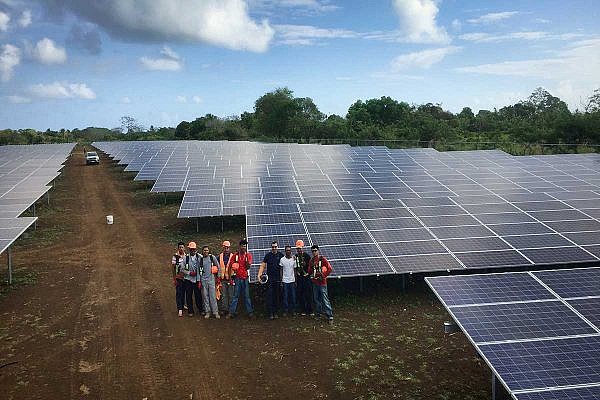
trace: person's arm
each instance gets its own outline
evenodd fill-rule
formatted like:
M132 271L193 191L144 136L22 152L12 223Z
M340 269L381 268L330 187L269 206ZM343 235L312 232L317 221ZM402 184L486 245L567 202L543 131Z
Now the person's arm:
M263 262L261 262L258 272L258 276L259 278L261 277L266 266L266 264L264 260ZM249 270L250 266L251 265L247 265L247 270Z
M283 264L283 260L284 258L282 257L279 262L278 267L279 265L279 282L282 283L283 283L283 268L284 268Z
M218 264L218 270L219 268L218 275L219 279L224 279L225 277L225 269L224 265L222 268L220 260L221 261L222 254L219 255Z
M327 276L329 276L332 271L332 268L328 260L324 257L322 257L322 266L326 268L326 271L323 273L322 274L323 279L327 278Z

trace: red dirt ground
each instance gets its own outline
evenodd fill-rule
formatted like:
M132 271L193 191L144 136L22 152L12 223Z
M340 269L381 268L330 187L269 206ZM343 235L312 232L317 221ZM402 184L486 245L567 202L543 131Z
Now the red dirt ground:
M42 207L38 228L16 244L13 253L18 277L36 272L37 282L17 288L0 297L0 373L0 391L3 399L213 399L217 398L336 399L352 398L373 399L489 399L489 371L462 334L444 335L441 323L449 318L437 301L422 287L410 290L405 296L394 290L383 290L375 295L338 294L334 299L335 324L331 326L305 317L281 318L276 321L258 319L210 320L177 317L169 266L173 245L163 237L166 229L185 229L185 221L177 221L172 213L142 202L133 182L105 158L100 166L85 166L81 152L75 150L51 194L51 207ZM195 239L200 243L218 243L219 235L189 233L185 240ZM115 225L106 225L105 215L114 214Z

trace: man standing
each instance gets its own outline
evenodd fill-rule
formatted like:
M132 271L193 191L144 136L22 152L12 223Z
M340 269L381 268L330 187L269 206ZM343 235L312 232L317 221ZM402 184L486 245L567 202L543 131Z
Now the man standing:
M234 318L236 314L239 297L243 296L244 298L246 310L251 319L253 316L253 310L250 298L249 287L249 271L252 264L252 255L247 250L247 245L248 243L246 239L242 239L239 243L239 247L238 252L234 253L230 258L227 267L231 269L234 276L234 282L235 288L234 295L232 300L227 318Z
M319 254L319 248L316 244L311 247L312 257L309 263L309 267L308 271L313 284L313 297L315 306L316 318L320 318L321 312L324 312L330 324L333 323L333 317L331 305L328 297L327 284L327 277L332 271L331 265L325 257Z
M278 318L277 311L278 311L279 289L281 282L281 272L280 261L283 255L278 249L278 245L277 241L273 241L271 245L271 251L265 255L259 269L258 274L259 279L263 274L266 267L266 274L268 278L266 285L266 303L268 316L272 320Z
M313 290L312 285L308 271L308 267L310 260L310 255L304 252L304 244L303 240L296 240L296 247L297 253L295 257L296 267L297 298L299 304L301 315L312 315L313 311L312 303L313 299Z
M289 313L295 315L296 307L295 271L294 273L296 262L292 254L291 246L285 246L285 256L279 260L282 273L283 293L283 316L285 317Z
M185 264L183 270L186 301L188 308L188 316L194 316L194 308L192 300L192 293L199 312L202 312L201 299L201 295L199 286L201 285L200 277L202 274L202 265L200 261L200 257L197 252L197 244L193 241L188 244L189 253L185 257Z
M210 250L208 246L203 246L202 250L201 265L202 266L201 281L203 303L206 319L210 318L211 311L214 315L216 319L220 318L217 304L215 279L218 272L218 263L216 257L210 253Z
M181 317L183 316L184 303L185 296L184 281L184 275L182 270L185 266L185 246L184 242L179 242L178 245L177 250L173 256L171 262L172 266L173 282L175 288L176 300L176 304L178 311L178 316Z
M227 267L231 255L230 250L230 242L225 240L222 244L223 251L220 253L218 258L219 262L219 278L221 285L221 296L218 302L219 310L223 313L228 313L234 293L235 287L233 283L233 279L231 276L231 269Z

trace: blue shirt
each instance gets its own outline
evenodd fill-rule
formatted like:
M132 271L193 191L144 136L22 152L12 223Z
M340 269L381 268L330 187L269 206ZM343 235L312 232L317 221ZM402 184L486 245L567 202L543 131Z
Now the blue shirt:
M264 256L263 262L266 264L267 274L269 277L269 281L276 281L276 282L280 281L280 259L285 256L280 252L275 253L269 252Z

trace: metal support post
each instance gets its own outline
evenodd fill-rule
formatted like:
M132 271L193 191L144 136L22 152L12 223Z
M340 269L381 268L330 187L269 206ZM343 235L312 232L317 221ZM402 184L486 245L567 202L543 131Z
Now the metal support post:
M494 372L492 371L491 385L492 399L492 400L496 400L496 376Z
M7 254L8 272L8 281L9 285L12 284L12 262L11 247L9 246L7 250Z
M49 207L50 205L50 197L49 192L50 191L46 192L47 204Z
M363 276L360 276L359 279L359 289L360 293L363 293L364 291L364 283Z
M36 207L35 202L32 206L33 212L33 217L36 217ZM37 218L34 223L34 230L37 230Z
M166 206L167 202L167 192L164 192L164 203Z
M196 231L198 234L199 230L199 218L196 218Z

